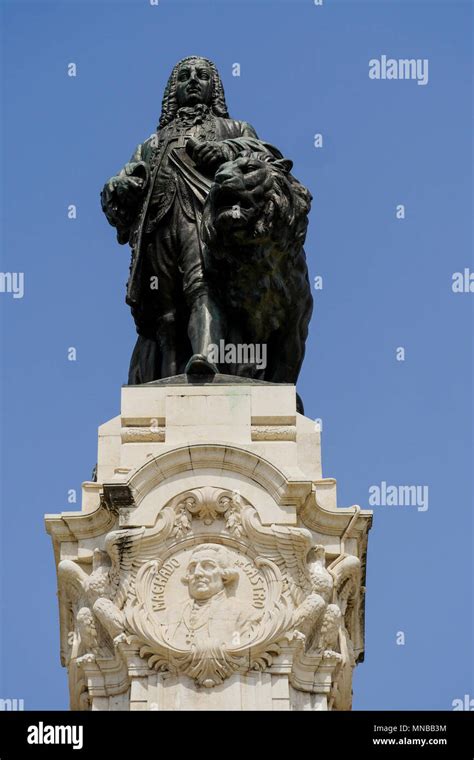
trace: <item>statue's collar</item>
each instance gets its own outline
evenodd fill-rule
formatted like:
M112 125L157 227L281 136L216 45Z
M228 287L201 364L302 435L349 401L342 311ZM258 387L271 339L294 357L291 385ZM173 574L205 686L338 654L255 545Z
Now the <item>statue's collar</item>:
M200 123L211 113L208 105L200 103L193 106L179 108L176 114L176 119L183 121L194 123Z

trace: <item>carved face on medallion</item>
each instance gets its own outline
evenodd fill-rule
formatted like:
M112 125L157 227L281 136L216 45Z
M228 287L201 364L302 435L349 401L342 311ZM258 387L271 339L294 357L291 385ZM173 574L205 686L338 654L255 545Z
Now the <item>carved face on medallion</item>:
M200 546L192 553L186 574L182 580L188 587L190 597L196 600L205 600L224 590L225 585L237 580L238 574L234 567L234 563L230 554L223 546L209 544Z
M160 619L163 638L176 648L187 649L191 646L208 646L212 641L217 647L228 646L249 638L254 630L254 624L261 616L261 609L254 607L254 592L252 584L244 571L243 576L239 571L236 564L238 556L235 552L220 544L207 543L197 546L180 560L175 558L174 572L170 575L170 589L165 591L165 585L161 586L172 604L165 604L164 616ZM173 576L187 587L187 596L178 602L173 587L177 590L173 580ZM184 575L178 574L181 567L185 570Z

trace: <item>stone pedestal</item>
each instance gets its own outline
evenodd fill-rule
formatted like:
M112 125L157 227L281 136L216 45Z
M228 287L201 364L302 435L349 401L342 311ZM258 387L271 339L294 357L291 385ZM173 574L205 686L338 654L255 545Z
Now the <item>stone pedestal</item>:
M57 566L62 664L68 668L71 708L99 710L351 710L352 669L364 656L364 586L366 546L372 514L357 507L336 508L336 480L321 477L320 435L313 421L297 413L294 387L219 376L211 383L191 383L184 376L140 386L122 388L121 414L99 428L97 482L83 483L82 511L46 516L46 527L52 538Z

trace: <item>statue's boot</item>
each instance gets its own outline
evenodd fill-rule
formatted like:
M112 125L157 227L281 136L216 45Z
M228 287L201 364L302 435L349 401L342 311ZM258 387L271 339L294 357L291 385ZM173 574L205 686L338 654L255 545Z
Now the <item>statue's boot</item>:
M186 375L216 375L219 371L216 365L208 359L209 350L212 345L218 345L219 340L222 336L222 319L218 308L208 293L201 293L195 300L192 306L188 329L188 333L194 353L186 364L185 371Z
M204 355L200 354L194 354L189 360L186 365L185 370L186 375L214 375L218 373L218 369L216 365L208 361Z

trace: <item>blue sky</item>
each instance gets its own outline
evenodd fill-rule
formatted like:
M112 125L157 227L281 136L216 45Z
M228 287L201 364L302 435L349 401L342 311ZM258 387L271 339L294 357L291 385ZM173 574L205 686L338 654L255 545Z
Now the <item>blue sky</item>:
M329 2L318 8L311 1L187 2L161 0L155 8L147 2L3 2L2 112L2 272L25 272L24 298L0 292L2 389L1 625L0 698L24 698L26 709L67 709L67 674L60 668L55 572L50 540L43 529L43 514L68 510L67 492L89 478L96 460L97 425L116 415L135 334L123 296L129 261L128 248L119 246L99 207L99 189L157 124L164 84L175 61L194 52L214 59L222 75L231 116L249 121L261 137L276 144L294 163L294 173L314 195L306 248L311 278L323 276L323 291L315 291L315 310L299 385L308 416L323 420L323 473L338 479L339 504L367 507L371 484L428 485L430 508L376 506L368 556L365 662L354 675L354 709L450 709L454 699L473 694L472 512L473 508L472 293L452 293L452 273L474 267L472 260L472 5L460 2ZM429 82L370 80L368 61L382 56L429 59ZM323 133L323 149L313 147L314 133ZM68 204L77 205L77 220L67 219ZM405 204L405 220L395 218L396 204ZM77 64L77 78L66 76L69 62ZM69 346L77 349L77 362L66 359ZM241 77L231 76L234 62L241 64ZM396 361L396 348L405 348L405 361ZM405 633L405 645L395 643L399 630Z

